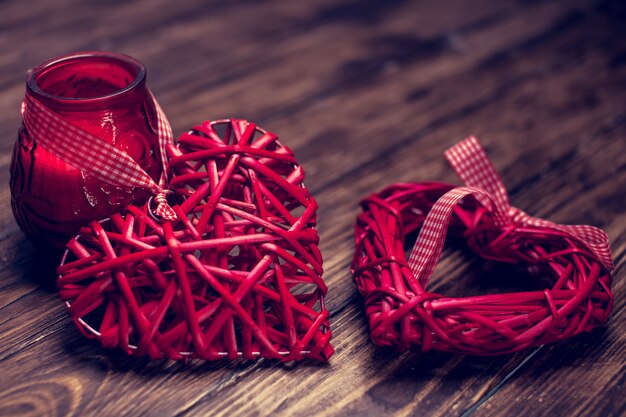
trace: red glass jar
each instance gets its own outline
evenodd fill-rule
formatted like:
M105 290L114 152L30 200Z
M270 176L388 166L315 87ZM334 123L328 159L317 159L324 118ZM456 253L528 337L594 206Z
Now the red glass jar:
M128 56L105 52L83 52L56 58L43 63L30 71L27 78L26 93L74 125L127 153L157 182L161 172L157 130L157 116L152 97L146 85L146 71L143 64ZM61 247L82 227L91 221L103 219L131 204L143 204L149 197L149 192L140 188L112 186L75 168L43 149L21 124L13 153L10 182L13 214L22 230L34 243Z

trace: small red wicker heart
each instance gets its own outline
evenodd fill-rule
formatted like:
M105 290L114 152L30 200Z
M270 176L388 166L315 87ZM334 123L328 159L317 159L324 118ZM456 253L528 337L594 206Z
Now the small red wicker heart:
M362 203L363 213L358 217L355 232L356 250L352 268L358 288L364 296L372 340L378 345L393 346L402 351L418 346L425 351L432 349L478 355L502 354L567 338L602 325L608 320L613 301L610 285L613 266L607 236L601 230L588 226L564 226L532 217L509 205L506 190L476 139L471 137L450 149L446 154L455 169L468 186L455 188L451 185L438 183L398 184L370 197ZM441 254L448 225L452 234L465 237L470 248L483 258L504 262L527 264L530 272L547 275L553 279L553 287L540 291L484 295L461 298L446 297L426 290L431 275ZM408 263L404 253L405 236L421 227L420 233Z
M170 149L169 169L174 175L170 182L172 193L168 199L178 217L176 221L154 219L152 206L132 207L104 222L94 222L70 243L59 270L58 288L76 325L87 337L96 337L104 347L119 347L130 354L177 359L195 357L212 360L226 357L298 359L309 357L325 361L332 355L331 336L324 299L327 290L322 278L322 261L316 229L316 203L303 184L304 173L290 150L279 142L277 136L245 121L226 120L215 122L205 122L182 135L176 149Z

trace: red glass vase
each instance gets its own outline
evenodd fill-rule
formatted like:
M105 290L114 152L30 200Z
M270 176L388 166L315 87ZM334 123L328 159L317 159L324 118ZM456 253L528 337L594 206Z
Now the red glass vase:
M126 152L157 182L161 172L157 127L157 117L155 105L146 84L146 71L143 64L128 56L105 52L83 52L55 58L41 64L28 73L25 95L32 97L74 125ZM131 204L143 204L149 197L149 192L139 188L112 186L77 169L42 148L22 124L19 130L11 165L11 204L17 222L28 238L37 244L61 247L83 226L94 220L103 219Z

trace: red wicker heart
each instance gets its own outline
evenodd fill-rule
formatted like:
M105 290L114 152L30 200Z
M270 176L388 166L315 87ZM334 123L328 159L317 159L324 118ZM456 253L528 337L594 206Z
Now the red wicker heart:
M316 203L303 184L304 173L289 149L281 144L275 135L241 119L215 122L205 122L182 135L169 163L169 169L174 175L169 185L173 192L169 199L180 220L172 222L153 218L151 205L132 207L104 222L94 222L70 243L59 271L58 288L73 320L85 335L97 338L104 347L119 347L130 354L177 359L195 357L211 360L226 357L300 359L308 357L326 361L332 354L331 337L324 300L327 289L322 280L322 261L316 229Z
M393 346L402 351L418 346L425 351L432 349L478 355L502 354L567 338L602 325L608 320L613 302L610 271L613 267L606 235L598 229L587 226L563 226L529 216L517 209L508 206L508 198L498 177L475 139L470 138L448 151L448 157L459 174L471 188L438 183L397 184L362 202L363 213L358 217L355 232L356 250L352 268L358 288L364 296L372 340L378 345ZM539 291L452 298L426 291L428 280L440 255L448 224L452 235L463 236L471 249L484 258L496 261L527 264L531 273L547 275L553 279L552 288ZM421 227L421 232L408 263L404 252L405 236ZM464 198L472 193L476 198Z

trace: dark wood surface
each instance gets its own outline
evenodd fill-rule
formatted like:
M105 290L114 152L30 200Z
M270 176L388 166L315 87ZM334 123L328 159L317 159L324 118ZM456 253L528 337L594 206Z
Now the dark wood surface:
M205 415L228 416L382 416L617 416L625 414L625 366L626 150L626 7L624 1L376 1L217 1L205 4L189 1L121 1L0 1L0 274L0 416L194 416ZM293 148L307 171L308 184L320 204L320 229L336 354L326 366L307 362L287 366L271 362L171 363L128 358L81 338L54 292L51 271L42 266L34 249L18 229L10 211L8 186L10 155L20 121L19 112L26 70L50 56L88 49L105 49L131 54L147 64L150 84L178 134L199 120L232 116L247 118L276 133ZM457 181L441 155L444 149L471 133L479 136L507 185L513 204L535 215L566 223L602 226L610 236L617 268L614 275L615 309L607 328L557 344L496 358L477 358L432 352L398 354L370 343L361 300L348 271L353 249L352 230L359 199L393 182L430 179ZM480 261L461 248L447 249L432 281L434 290L457 295L530 287L524 276L511 268Z

